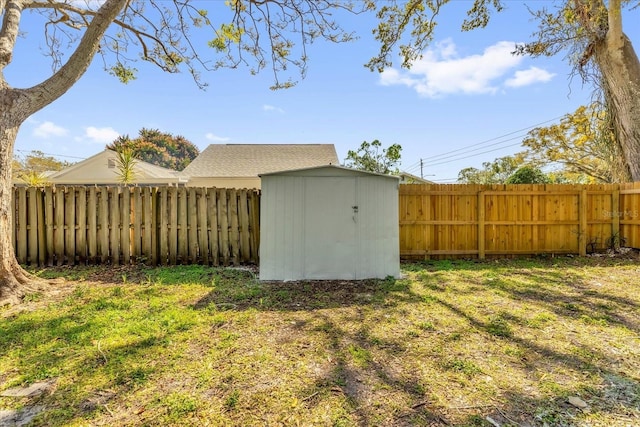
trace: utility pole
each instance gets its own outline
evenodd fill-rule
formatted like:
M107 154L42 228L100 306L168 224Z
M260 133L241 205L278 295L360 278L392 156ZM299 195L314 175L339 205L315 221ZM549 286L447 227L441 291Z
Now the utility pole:
M423 171L423 160L421 157L420 162L420 174L422 180L424 178Z

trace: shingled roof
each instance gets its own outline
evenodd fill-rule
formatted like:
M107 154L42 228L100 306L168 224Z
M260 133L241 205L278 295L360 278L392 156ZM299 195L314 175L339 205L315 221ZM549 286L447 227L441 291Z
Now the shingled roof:
M180 173L186 177L256 177L261 174L287 170L300 169L331 164L338 165L339 161L333 144L211 144Z

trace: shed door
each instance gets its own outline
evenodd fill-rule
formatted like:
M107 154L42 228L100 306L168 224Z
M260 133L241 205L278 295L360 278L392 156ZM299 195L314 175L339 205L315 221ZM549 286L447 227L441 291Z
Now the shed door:
M357 213L354 208L356 201L356 180L350 178L332 177L306 178L305 214L304 275L306 279L343 279L350 280L356 278L358 256L357 251Z

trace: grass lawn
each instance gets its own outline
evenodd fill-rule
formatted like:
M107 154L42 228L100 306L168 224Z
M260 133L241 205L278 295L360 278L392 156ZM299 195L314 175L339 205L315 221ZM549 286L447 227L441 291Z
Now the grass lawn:
M21 306L0 309L0 392L47 381L47 392L35 397L0 397L0 412L36 407L41 411L29 425L46 426L297 426L640 426L640 261L625 258L557 258L477 262L465 261L436 261L403 265L403 279L354 282L259 283L251 271L190 266L165 268L135 267L80 267L37 270L37 275L67 279L43 293L30 295Z

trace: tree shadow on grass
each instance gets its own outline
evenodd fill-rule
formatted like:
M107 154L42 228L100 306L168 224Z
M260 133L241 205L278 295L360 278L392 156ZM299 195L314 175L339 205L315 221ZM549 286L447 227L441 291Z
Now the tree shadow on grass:
M609 355L579 340L566 347L553 347L538 337L513 332L515 325L528 329L527 321L505 309L488 306L481 314L447 297L447 286L429 286L429 281L421 283L427 293L417 292L411 281L387 279L366 281L247 282L242 289L214 289L194 304L195 309L213 308L218 310L305 313L305 321L298 324L299 332L324 336L331 366L311 384L299 393L299 398L310 409L337 399L348 408L352 421L359 425L491 425L488 419L495 420L501 425L579 425L579 420L590 415L568 402L569 395L581 396L597 416L630 422L640 415L639 380L616 369L608 361ZM444 309L461 325L468 325L471 334L488 343L499 343L505 348L515 349L524 356L517 361L506 361L524 373L535 373L535 391L520 387L497 386L493 397L484 399L476 405L442 404L419 375L411 376L411 370L421 363L435 363L431 359L411 360L407 356L426 334L407 329L406 325L398 325L403 331L388 337L369 333L369 325L389 313L400 318L411 307L428 314L433 303ZM504 284L484 284L485 293L498 290L513 301L553 312L561 322L563 318L575 320L577 309L592 316L608 304L607 321L637 331L636 301L598 291L580 278L574 278L575 292L568 296L565 289L559 289L562 273L544 273L537 271L537 281L549 284L542 288ZM451 372L474 367L473 360L467 366L465 356L448 355L434 354L433 359L441 358L443 363L435 372L450 381ZM577 382L564 384L542 379L547 371L550 375L589 376L589 387ZM470 388L486 372L469 369L468 378ZM340 318L331 313L334 309L348 310Z

